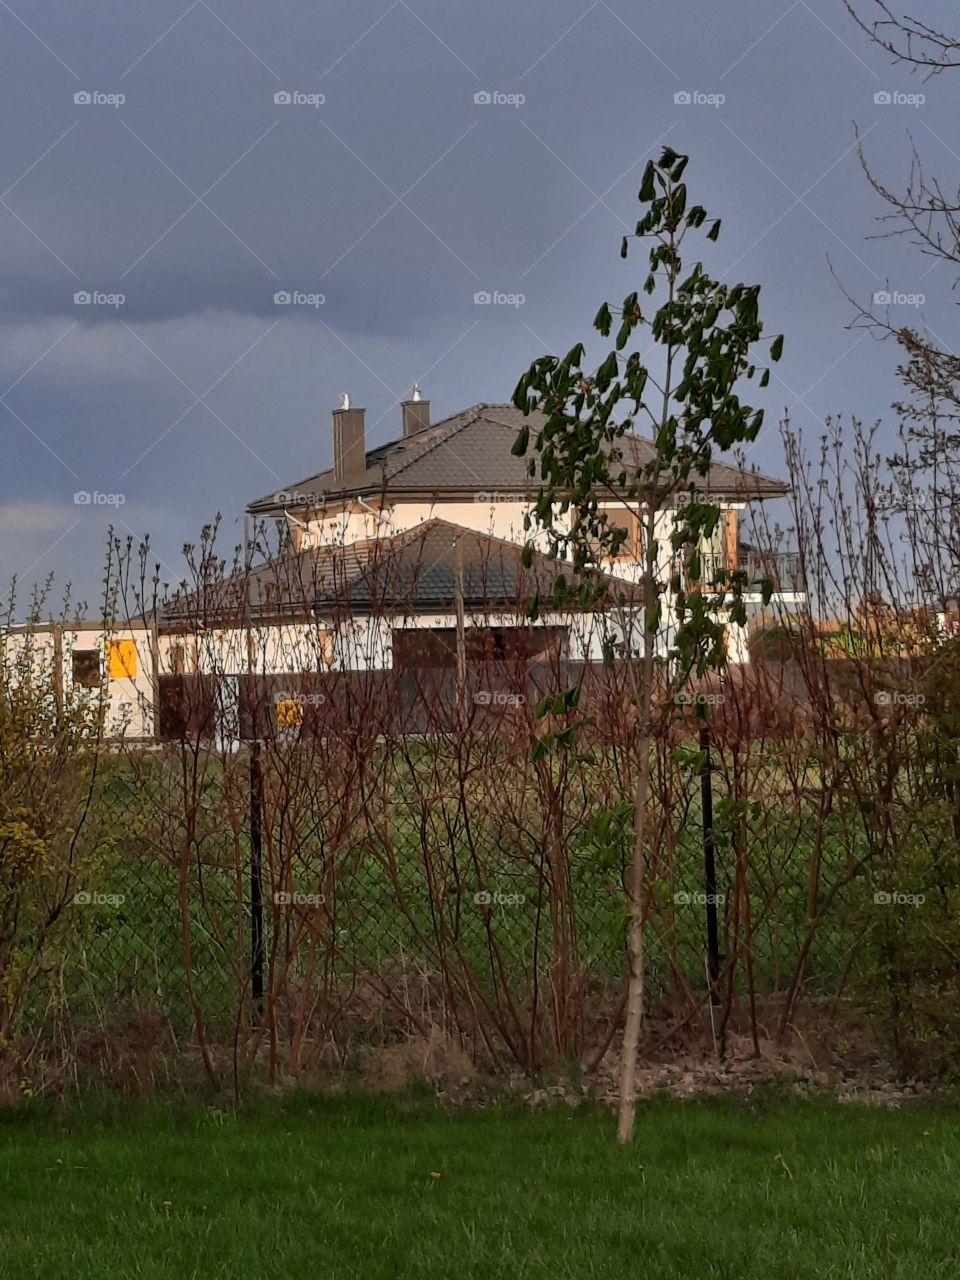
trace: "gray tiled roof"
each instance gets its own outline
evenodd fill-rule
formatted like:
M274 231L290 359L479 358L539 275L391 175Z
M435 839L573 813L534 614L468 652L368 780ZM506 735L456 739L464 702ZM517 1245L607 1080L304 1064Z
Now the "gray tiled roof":
M169 604L163 614L164 629L178 630L201 622L206 627L234 623L248 615L262 620L308 618L315 612L328 613L342 608L355 612L417 612L453 609L456 599L456 577L462 576L464 607L469 611L523 608L537 592L548 605L558 573L563 572L572 586L577 583L570 569L535 551L529 568L522 564L523 546L435 518L403 533L350 544L311 549L259 565L248 575L223 580L199 593L190 591ZM606 591L598 608L640 600L639 588L625 581L599 572L593 580Z
M564 573L571 586L578 583L570 568L534 551L529 567L522 564L523 546L440 519L434 518L401 535L381 541L379 554L369 557L346 585L346 593L355 609L405 608L417 611L452 608L456 600L456 582L461 577L464 608L483 611L524 606L537 594L546 602L552 598L557 573ZM624 581L598 572L593 581L605 590L605 604L639 600L639 589ZM315 603L319 609L337 604L337 596L326 598L318 590Z
M329 500L359 495L369 497L385 491L395 497L422 498L457 498L487 491L522 495L536 492L539 484L527 474L527 459L514 456L511 450L521 426L529 426L534 435L546 419L539 412L526 416L514 406L479 404L410 436L393 441L366 452L367 472L361 484L339 482L331 468L249 503L248 512L259 515L281 515L283 511L315 507ZM781 496L788 491L782 482L723 463L715 463L701 487L722 497L747 499ZM618 443L628 464L638 467L652 457L652 443L635 435L627 435Z

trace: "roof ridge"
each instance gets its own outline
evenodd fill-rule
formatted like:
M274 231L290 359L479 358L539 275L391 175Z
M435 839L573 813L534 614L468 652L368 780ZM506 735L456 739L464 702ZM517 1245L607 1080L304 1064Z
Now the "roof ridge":
M395 443L399 445L405 440L415 439L419 435L431 430L437 430L437 437L425 448L419 451L410 450L410 456L394 469L391 474L391 480L405 471L415 463L426 457L439 447L453 438L468 426L481 419L482 415L474 411L485 406L475 405L470 408L430 426L410 437L402 437ZM447 430L439 431L447 422L453 422L458 418L464 419Z
M400 455L405 442L431 431L438 432L437 439L427 448L404 460L393 472L391 477L399 474L419 458L424 457L462 429L482 416L477 411L490 407L483 401L430 424L410 436L400 436L377 445L371 449L365 449L365 460L372 456L376 459L374 466L365 465L365 476L377 470L377 462L382 468L390 457ZM248 503L248 510L272 499L275 503L277 493L296 493L301 491L301 486L305 486L321 477L333 472L333 463L325 470L312 473L302 479L274 490L272 494L264 494ZM456 424L447 431L439 431L448 424ZM457 424L456 419L464 419Z

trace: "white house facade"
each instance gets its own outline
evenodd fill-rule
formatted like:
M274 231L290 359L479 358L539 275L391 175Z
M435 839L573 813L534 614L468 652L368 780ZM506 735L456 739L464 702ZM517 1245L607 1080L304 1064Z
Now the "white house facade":
M283 552L251 564L247 574L182 594L152 617L12 629L4 638L4 659L9 665L30 644L33 663L49 670L57 697L101 698L107 736L139 740L176 737L192 715L224 744L261 734L244 707L253 679L269 679L285 698L284 682L391 671L415 663L463 668L479 654L526 656L532 666L546 662L560 639L565 663L598 664L612 643L620 652L639 653L643 613L638 587L643 567L638 515L614 493L599 505L626 533L621 555L598 562L608 599L596 607L550 609L551 584L561 566L548 558L545 532L528 525L538 487L512 449L521 426L538 426L512 406L480 404L433 424L429 404L416 391L402 406L402 434L390 443L367 449L364 411L345 402L333 413L331 467L250 503L246 511L247 544L256 545L258 529L279 526ZM776 574L739 540L739 520L748 503L786 495L786 486L765 476L716 463L700 488L722 513L713 540L701 548L705 582L713 568L750 568L759 578ZM658 566L665 582L675 570L670 511L657 516ZM190 681L217 681L216 708L176 707ZM626 464L640 465L650 456L650 444L631 434L620 443ZM745 629L727 627L728 658L735 663L749 661ZM784 603L804 599L798 573L787 573L778 585ZM669 594L659 648L664 655L671 643ZM541 602L536 610L526 608L535 593Z

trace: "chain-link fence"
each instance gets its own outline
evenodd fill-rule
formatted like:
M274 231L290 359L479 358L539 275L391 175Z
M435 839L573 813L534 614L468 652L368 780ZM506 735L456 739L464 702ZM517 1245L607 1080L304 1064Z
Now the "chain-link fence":
M63 850L82 846L65 881L50 873L47 906L28 885L18 902L40 922L6 953L8 974L27 973L17 1034L36 1044L111 1038L148 1021L173 1051L198 1050L210 1075L268 1062L270 1072L301 1072L330 1057L342 1063L367 1046L440 1031L496 1071L534 1071L604 1052L620 1026L625 979L626 874L633 855L639 742L629 670L583 667L573 673L580 697L563 695L569 665L551 698L543 670L538 689L487 673L488 698L458 698L447 674L418 676L421 724L411 731L383 674L328 683L322 718L307 715L320 683L280 692L267 680L245 720L260 731L254 742L217 743L202 728L158 747L105 747L63 757L90 771L82 824L63 823ZM792 692L772 697L764 667L657 706L651 749L644 878L645 1000L657 1037L698 1024L783 1034L813 1006L896 1021L923 1010L922 1039L954 982L956 847L949 795L911 765L924 749L921 721L882 720L869 740L857 725L857 701L826 710Z

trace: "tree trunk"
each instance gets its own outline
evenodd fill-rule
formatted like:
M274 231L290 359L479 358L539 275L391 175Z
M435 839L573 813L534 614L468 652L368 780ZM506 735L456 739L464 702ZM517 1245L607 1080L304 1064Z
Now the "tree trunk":
M644 598L645 620L639 701L640 707L638 748L639 762L635 802L634 838L632 863L626 888L629 918L627 935L628 979L624 1033L621 1061L618 1121L618 1140L622 1143L632 1142L634 1135L636 1103L636 1066L643 1019L644 993L644 885L646 874L646 818L650 780L651 725L656 629L651 626L649 613L654 599L655 579L653 564L653 519L651 515L646 571L644 577Z

